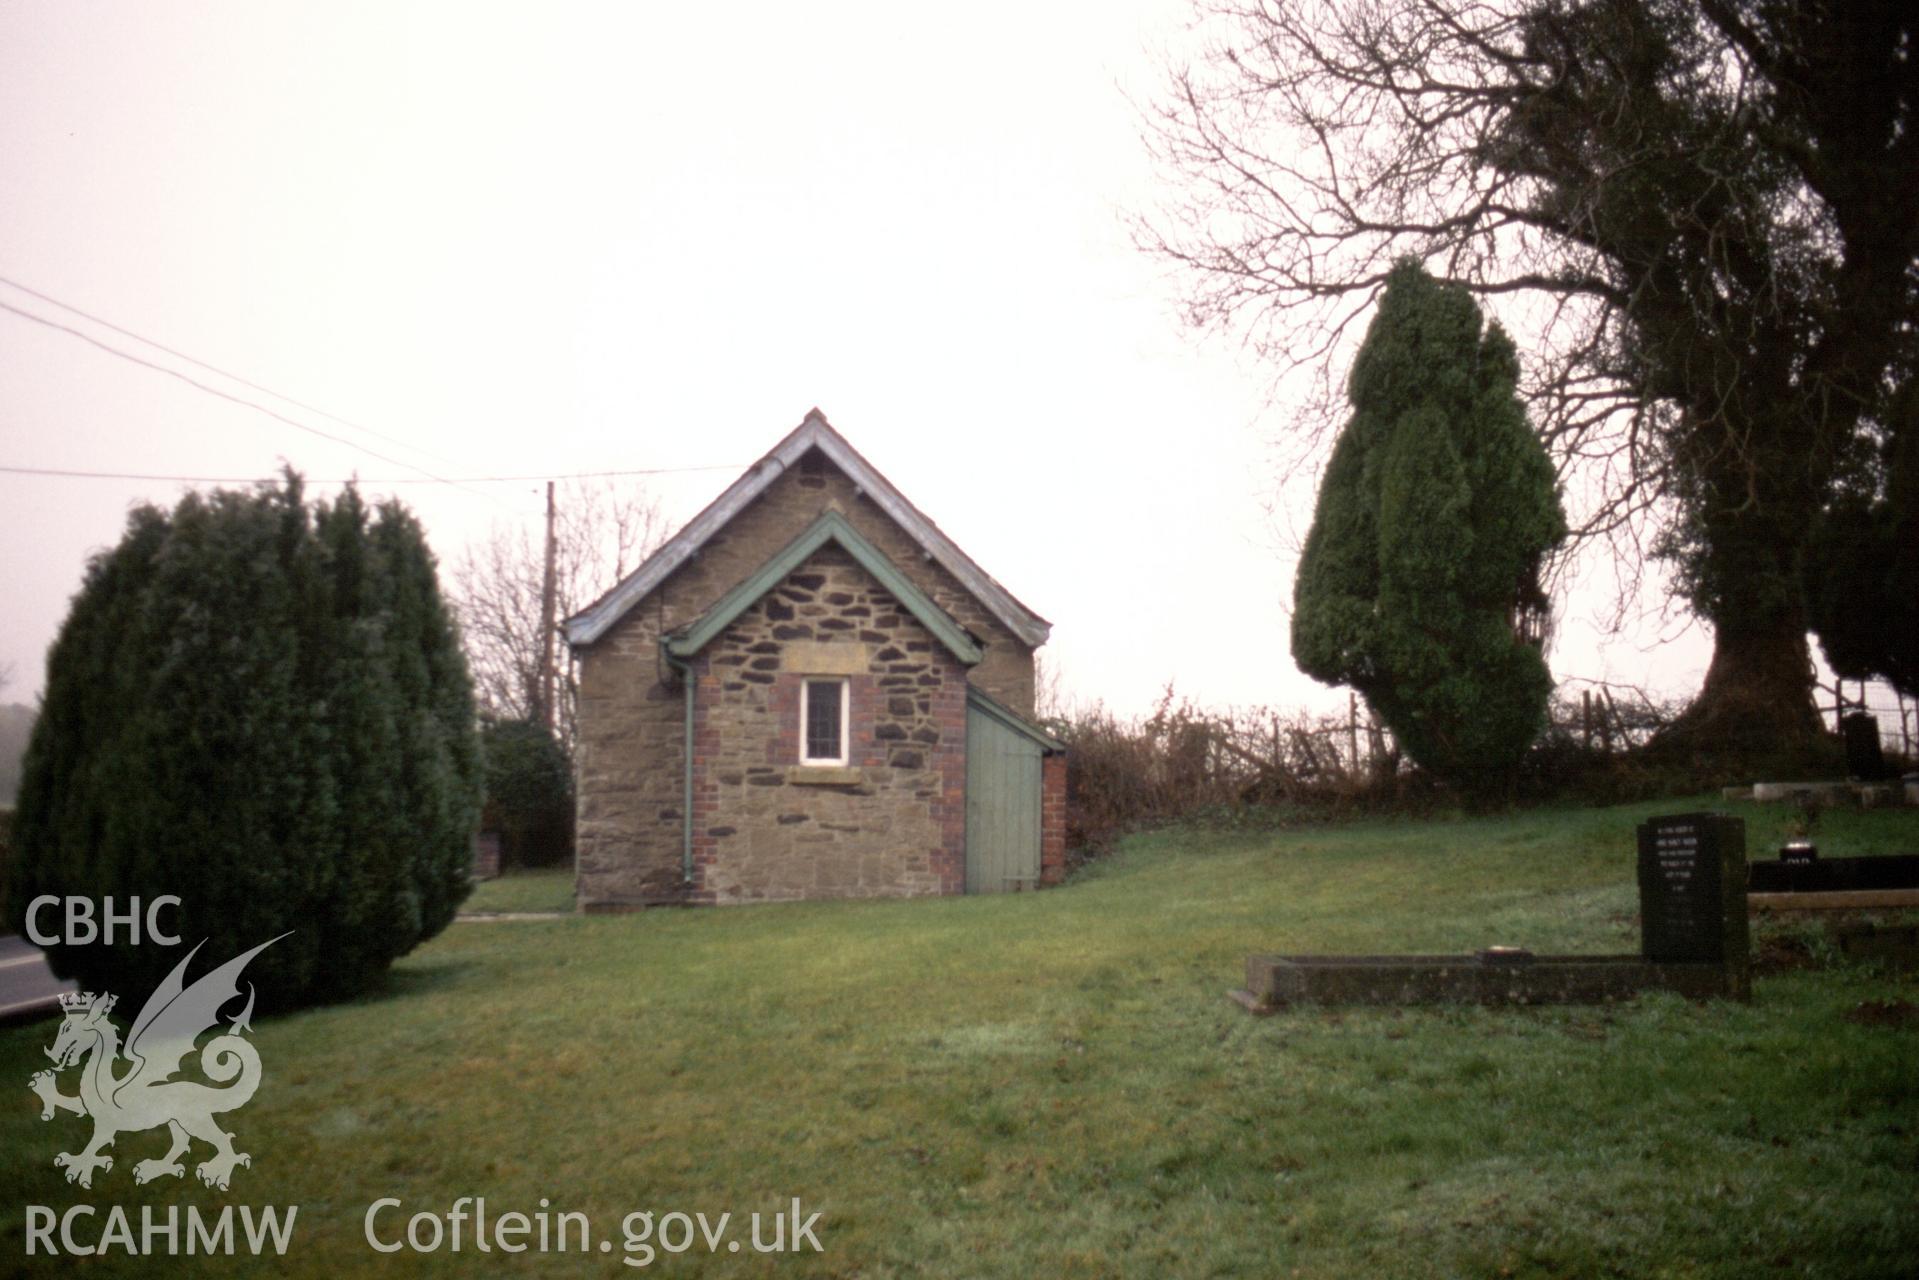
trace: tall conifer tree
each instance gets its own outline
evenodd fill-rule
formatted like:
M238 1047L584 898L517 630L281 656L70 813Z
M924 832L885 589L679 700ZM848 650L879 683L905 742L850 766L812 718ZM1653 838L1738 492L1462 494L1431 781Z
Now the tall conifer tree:
M1542 561L1567 533L1552 470L1515 394L1519 370L1514 346L1498 325L1486 326L1466 290L1437 283L1417 263L1402 262L1392 272L1348 381L1353 414L1333 449L1296 579L1292 654L1302 670L1320 680L1357 688L1414 760L1471 792L1496 792L1542 728L1551 683L1538 643L1546 603L1538 582Z

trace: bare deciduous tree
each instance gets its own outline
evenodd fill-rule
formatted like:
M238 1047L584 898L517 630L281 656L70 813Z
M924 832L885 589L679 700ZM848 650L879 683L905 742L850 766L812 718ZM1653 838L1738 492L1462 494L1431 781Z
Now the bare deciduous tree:
M487 714L503 719L533 719L542 703L541 680L545 651L542 627L544 567L543 527L495 525L485 541L468 547L454 570L451 594L460 616L464 641L479 700ZM666 532L657 502L636 486L574 481L559 486L556 495L556 623L561 623L619 581L664 540ZM552 650L557 667L556 734L570 755L574 739L577 686L571 655L562 638L556 638Z
M1574 532L1670 555L1689 603L1714 628L1715 654L1703 691L1678 729L1716 740L1803 741L1816 731L1800 576L1810 527L1833 492L1886 437L1912 428L1888 409L1919 364L1919 182L1919 61L1910 6L1700 0L1200 0L1203 52L1173 73L1150 135L1177 195L1139 227L1143 246L1184 268L1196 321L1241 326L1282 365L1320 365L1368 310L1395 262L1404 255L1501 303L1530 346L1528 390L1536 421L1578 501Z
M1033 684L1034 688L1033 713L1038 720L1045 721L1067 717L1071 714L1073 700L1065 688L1061 670L1056 661L1044 653L1034 653L1033 666Z

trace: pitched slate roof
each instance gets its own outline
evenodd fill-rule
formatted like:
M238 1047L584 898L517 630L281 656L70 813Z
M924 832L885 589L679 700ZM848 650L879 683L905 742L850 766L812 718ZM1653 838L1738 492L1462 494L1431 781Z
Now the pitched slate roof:
M978 709L1040 746L1046 754L1063 753L1067 750L1066 744L1035 723L994 699L976 686L969 684L967 688L967 704Z
M577 647L589 645L606 633L627 611L645 597L809 450L816 448L845 473L874 504L904 530L930 558L944 568L1021 641L1036 648L1050 635L1050 623L1025 606L973 561L832 428L817 407L800 424L624 580L565 624L568 643Z

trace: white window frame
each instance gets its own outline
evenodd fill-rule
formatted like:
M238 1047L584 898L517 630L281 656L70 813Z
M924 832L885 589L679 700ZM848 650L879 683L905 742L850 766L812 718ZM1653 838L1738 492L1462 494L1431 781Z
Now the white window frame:
M801 765L827 767L845 767L850 760L850 679L843 677L821 676L802 677L799 716L799 757ZM809 754L810 706L814 685L835 682L839 690L839 754L831 757L813 756Z

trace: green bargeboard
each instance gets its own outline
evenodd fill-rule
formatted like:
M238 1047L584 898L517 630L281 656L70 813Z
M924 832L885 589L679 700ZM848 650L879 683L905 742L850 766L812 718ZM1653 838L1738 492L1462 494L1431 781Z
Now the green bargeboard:
M976 704L969 704L967 720L966 893L995 893L1037 888L1040 873L1041 839L1042 750L1039 744Z

